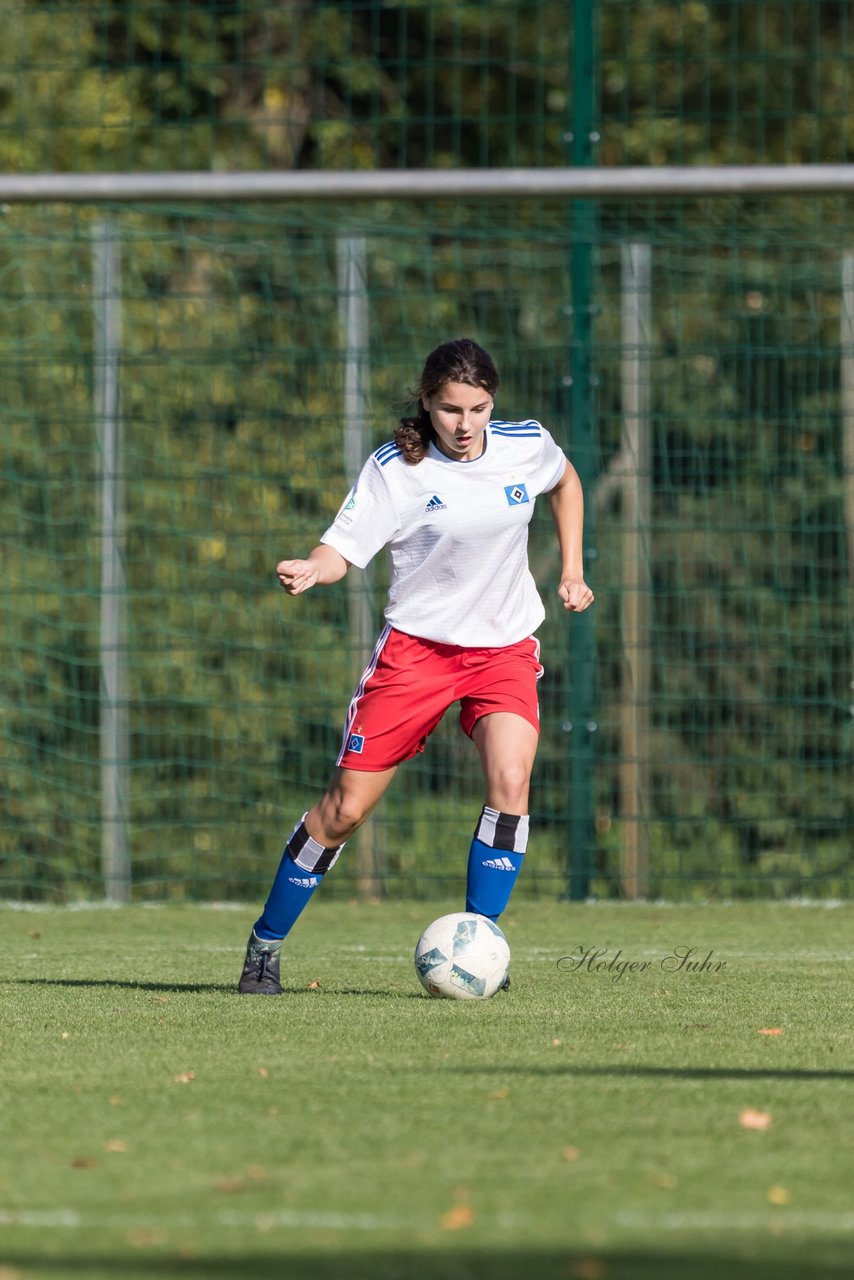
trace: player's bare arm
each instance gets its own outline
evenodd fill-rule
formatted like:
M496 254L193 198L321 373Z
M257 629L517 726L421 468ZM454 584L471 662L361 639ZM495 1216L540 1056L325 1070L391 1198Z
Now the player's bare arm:
M317 585L328 585L338 581L345 576L351 564L340 553L330 546L322 544L313 549L306 559L281 560L277 565L276 572L283 589L290 595L298 595Z
M557 590L563 601L565 610L577 612L585 611L594 601L593 593L584 580L583 559L583 519L584 509L582 488L575 468L568 461L558 485L548 493L561 555L561 576Z

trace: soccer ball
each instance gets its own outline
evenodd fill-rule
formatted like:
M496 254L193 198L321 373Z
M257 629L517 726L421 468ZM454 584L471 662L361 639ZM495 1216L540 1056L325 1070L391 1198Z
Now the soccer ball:
M431 996L466 1000L487 999L496 994L507 978L510 958L509 946L501 929L488 918L475 913L461 912L442 916L426 927L417 944L414 960L416 972L421 983Z

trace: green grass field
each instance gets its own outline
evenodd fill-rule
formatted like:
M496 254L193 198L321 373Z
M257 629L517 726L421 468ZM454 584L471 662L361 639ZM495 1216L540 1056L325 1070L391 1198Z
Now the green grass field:
M784 905L638 906L519 902L503 920L513 952L513 989L484 1004L431 1001L417 984L410 957L422 925L454 903L364 906L320 901L308 911L289 942L283 999L240 998L234 990L253 913L187 906L103 910L0 910L0 1280L286 1276L300 1278L468 1280L683 1280L851 1276L854 1271L854 1033L851 1012L854 908ZM560 960L607 948L600 960L643 965L623 972ZM680 947L695 947L695 973L661 964Z

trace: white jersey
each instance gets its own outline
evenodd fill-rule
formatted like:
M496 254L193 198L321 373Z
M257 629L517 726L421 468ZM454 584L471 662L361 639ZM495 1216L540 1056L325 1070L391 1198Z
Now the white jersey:
M385 619L398 630L432 641L473 648L506 646L532 635L546 615L527 562L528 529L537 496L556 487L564 472L567 459L548 431L535 421L516 422L492 421L485 430L483 451L478 458L462 462L446 456L431 442L427 456L416 465L408 464L394 441L383 445L370 456L336 518L321 539L353 564L363 568L384 545L389 547L391 573Z

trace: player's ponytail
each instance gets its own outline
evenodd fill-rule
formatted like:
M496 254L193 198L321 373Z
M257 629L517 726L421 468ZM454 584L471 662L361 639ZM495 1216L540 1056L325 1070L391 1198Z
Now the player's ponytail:
M499 386L499 377L491 356L472 339L458 339L441 344L427 358L417 390L410 395L419 404L416 416L402 418L393 438L402 452L405 462L415 466L427 455L430 443L435 435L429 414L423 405L422 398L431 398L449 383L456 382L483 388L493 397Z
M401 418L399 425L394 434L394 441L401 450L406 463L416 466L427 454L429 445L435 434L428 412L419 404L417 416Z

